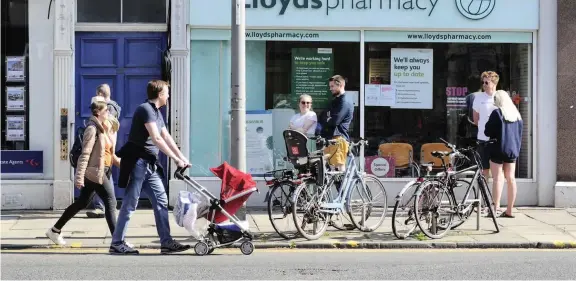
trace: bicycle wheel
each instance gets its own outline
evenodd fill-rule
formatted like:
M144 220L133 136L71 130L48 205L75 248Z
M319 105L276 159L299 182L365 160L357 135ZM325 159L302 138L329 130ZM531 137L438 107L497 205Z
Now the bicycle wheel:
M396 202L393 210L392 217L392 229L395 236L399 239L404 239L408 237L417 227L415 215L413 207L414 207L413 201L415 197L415 192L419 184L420 183L414 182L407 186L401 191L402 193L396 198Z
M442 182L434 180L429 180L422 183L418 188L416 192L416 197L414 201L414 206L416 221L419 228L426 236L432 239L439 239L443 237L449 232L454 212L456 206L447 190L444 186ZM447 214L447 218L440 218L440 212L445 210ZM431 225L424 225L425 222ZM448 205L444 205L447 201Z
M462 225L470 216L473 212L475 203L466 203L467 200L475 199L478 198L478 192L476 188L472 187L470 191L465 198L462 198L459 202L456 195L457 200L456 205L460 204L463 199L465 203L460 207L467 209L459 215L454 215L451 227L452 230ZM458 191L462 191L464 193L462 196L466 195L465 193L472 183L471 180L465 179L456 179L456 186L454 186L458 188Z
M478 180L480 190L486 206L488 207L489 213L492 218L494 225L496 229L496 233L499 233L499 226L497 222L495 206L485 177L481 176Z
M283 181L272 187L270 191L270 195L268 201L268 214L270 222L275 231L284 239L292 239L297 237L298 233L291 214L293 209L292 202L293 193L297 187L294 183L287 181Z
M363 232L372 232L382 225L386 215L387 209L387 194L384 185L377 177L367 173L364 177L364 183L358 178L353 181L348 192L348 197L346 201L346 207L349 217L356 228ZM354 215L359 211L360 218L355 218ZM354 196L356 190L358 193L358 200ZM376 204L377 200L381 200L382 201Z
M325 203L320 200L319 195L322 187L318 187L312 182L305 182L298 186L298 187L294 193L293 198L293 209L292 213L294 222L299 234L309 240L315 240L321 237L325 232L327 228L330 215L321 211L320 204ZM308 232L307 226L311 224L311 232Z

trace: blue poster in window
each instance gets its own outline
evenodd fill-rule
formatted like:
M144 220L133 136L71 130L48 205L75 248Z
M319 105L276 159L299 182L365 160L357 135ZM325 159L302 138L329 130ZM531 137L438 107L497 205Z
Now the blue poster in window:
M0 156L0 160L1 164L0 173L5 174L43 174L43 151L19 150L2 150Z

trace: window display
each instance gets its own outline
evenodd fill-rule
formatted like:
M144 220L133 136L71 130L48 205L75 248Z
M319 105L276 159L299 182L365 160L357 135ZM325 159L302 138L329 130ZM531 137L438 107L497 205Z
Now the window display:
M2 1L2 39L1 50L2 60L2 84L0 88L2 89L2 104L1 115L3 123L1 137L1 150L28 150L28 125L26 121L29 115L28 104L28 80L29 66L27 53L28 47L28 0L10 0L8 1Z

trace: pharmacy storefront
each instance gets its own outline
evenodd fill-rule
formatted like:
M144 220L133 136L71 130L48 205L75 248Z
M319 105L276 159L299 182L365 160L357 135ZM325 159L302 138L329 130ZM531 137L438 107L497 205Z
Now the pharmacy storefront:
M517 205L552 205L555 168L537 164L540 156L555 150L556 132L548 132L544 125L551 120L539 114L556 108L555 104L539 101L557 93L539 91L540 84L555 79L555 73L540 73L539 69L547 63L546 53L538 48L552 48L545 38L557 30L540 30L541 18L556 17L556 11L549 11L536 0L246 0L246 19L247 169L263 187L262 173L287 166L282 158L286 151L281 132L288 127L290 118L298 112L297 98L302 94L312 95L314 111L319 115L328 108L331 98L326 79L338 73L347 79L346 93L354 97L355 109L351 132L353 138L364 137L370 142L361 159L367 172L377 175L384 181L391 201L405 183L414 177L416 164L431 161L429 153L440 137L457 144L462 133L461 118L469 113L466 96L481 89L480 74L484 71L496 71L500 77L498 88L509 92L522 115L524 126L522 149L516 172L519 187ZM220 184L208 169L229 160L231 57L230 4L226 1L208 1L192 0L189 21L190 51L190 141L187 148L193 167L189 173L217 191ZM264 205L263 192L248 201L249 206ZM389 143L401 144L402 150L394 152ZM171 198L175 193L181 186L171 185Z

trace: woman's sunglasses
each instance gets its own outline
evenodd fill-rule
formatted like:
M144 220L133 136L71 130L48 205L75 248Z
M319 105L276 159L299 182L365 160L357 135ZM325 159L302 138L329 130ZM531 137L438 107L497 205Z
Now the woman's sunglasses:
M483 84L485 85L489 85L490 82L488 81L484 81Z
M302 102L299 102L303 105L310 104L313 102L300 101Z

